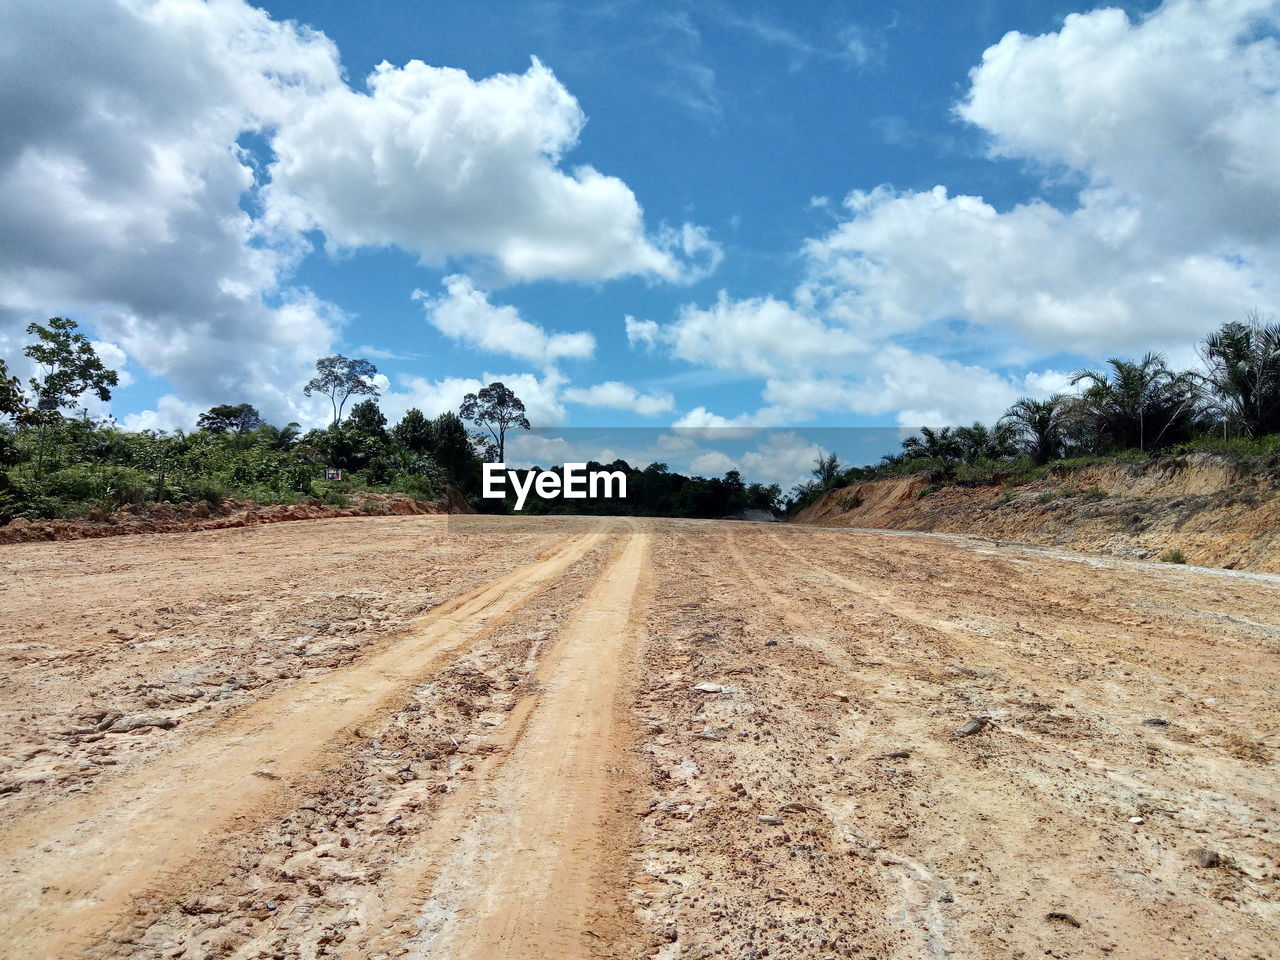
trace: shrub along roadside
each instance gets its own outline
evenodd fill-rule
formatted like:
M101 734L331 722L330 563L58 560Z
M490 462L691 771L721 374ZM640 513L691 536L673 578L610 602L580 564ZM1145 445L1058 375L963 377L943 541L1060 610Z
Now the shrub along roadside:
M311 501L346 507L356 492L402 493L421 500L437 500L451 480L428 453L400 451L389 436L374 448L348 430L344 436L330 437L332 430L316 431L304 438L267 424L245 433L198 431L186 434L134 433L82 420L61 420L44 425L44 463L37 463L35 446L42 440L32 428L1 432L9 464L0 468L0 523L18 515L31 519L68 519L83 516L96 509L110 513L128 504L207 501L213 507L230 498L269 504L296 504ZM357 466L345 469L340 482L323 479L334 446L346 448L346 461Z

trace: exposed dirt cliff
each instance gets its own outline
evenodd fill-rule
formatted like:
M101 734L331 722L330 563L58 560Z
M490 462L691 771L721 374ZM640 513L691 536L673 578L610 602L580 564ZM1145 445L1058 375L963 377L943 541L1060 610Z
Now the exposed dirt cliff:
M1099 552L1137 559L1158 559L1168 551L1180 550L1187 564L1280 572L1280 472L1276 468L1203 454L1134 464L1110 463L1053 470L1043 479L1014 487L937 485L925 474L861 483L829 492L797 516L798 523L971 534Z

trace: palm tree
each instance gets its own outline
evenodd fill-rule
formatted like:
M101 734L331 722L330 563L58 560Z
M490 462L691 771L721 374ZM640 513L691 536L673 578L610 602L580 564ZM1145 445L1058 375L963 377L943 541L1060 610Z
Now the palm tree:
M1116 449L1158 447L1167 434L1169 442L1189 435L1201 394L1196 378L1191 373L1171 371L1162 354L1149 353L1138 362L1115 358L1109 359L1110 373L1082 369L1073 374L1070 381L1073 385L1086 384L1077 402L1081 414L1091 424L1094 434L1103 445Z
M1245 323L1235 322L1226 324L1218 331L1207 337L1201 346L1200 355L1208 371L1205 377L1216 400L1214 413L1225 421L1234 421L1245 435L1256 438L1280 431L1280 322L1264 323L1256 312L1247 315Z
M1047 399L1038 400L1027 397L1020 398L1009 409L999 422L1012 431L1016 443L1039 465L1061 457L1065 444L1063 420L1067 406L1062 394L1055 394Z
M936 431L928 427L921 427L919 436L908 436L902 443L903 453L912 459L958 460L962 455L962 447L948 425Z
M954 431L953 436L959 448L960 457L966 464L973 465L982 460L999 460L1011 455L1015 451L1014 431L1001 421L992 428L976 420L972 425L957 427Z
M820 453L815 460L815 465L811 472L824 491L835 485L841 471L841 466L837 454L832 452L827 454Z

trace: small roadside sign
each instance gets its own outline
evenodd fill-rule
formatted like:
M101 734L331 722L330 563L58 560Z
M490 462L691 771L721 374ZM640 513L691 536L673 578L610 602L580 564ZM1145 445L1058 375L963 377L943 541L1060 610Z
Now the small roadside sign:
M325 468L325 480L330 481L339 481L342 479L341 470L334 468Z

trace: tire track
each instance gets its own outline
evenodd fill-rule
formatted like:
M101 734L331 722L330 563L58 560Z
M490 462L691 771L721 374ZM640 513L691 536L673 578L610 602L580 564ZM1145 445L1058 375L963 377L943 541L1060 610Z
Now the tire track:
M831 587L871 601L887 614L931 634L937 641L926 649L933 660L944 655L999 671L1018 673L1046 685L1082 681L1082 691L1095 706L1126 704L1135 714L1152 709L1153 684L1165 686L1161 696L1195 700L1193 690L1167 682L1173 661L1216 670L1225 655L1222 645L1229 642L1233 667L1251 675L1250 688L1266 683L1274 653L1259 643L1256 631L1240 631L1228 640L1219 628L1211 637L1203 631L1193 632L1146 607L1110 600L1101 609L1095 596L1110 592L1090 574L1079 570L1073 583L1082 595L1071 604L1039 605L1034 599L1044 594L1038 579L1046 561L1025 569L985 569L985 558L962 550L931 557L899 551L890 570L874 568L873 558L845 552L826 562L812 553L833 543L810 535L785 536L769 531L773 543ZM1113 674L1146 676L1148 683L1116 682ZM869 562L851 577L846 571L852 559ZM1098 667L1122 662L1127 665L1111 672ZM1266 731L1254 728L1249 735L1261 737ZM1011 618L1016 625L1012 631L1003 628ZM1243 691L1231 690L1232 700ZM840 563L847 573L834 569Z
M72 957L124 910L133 895L196 858L203 844L214 841L234 820L236 831L248 828L290 780L322 761L322 748L344 728L361 721L443 658L502 622L599 543L604 534L595 531L574 539L540 559L433 611L419 630L362 661L309 682L296 684L256 703L193 742L100 789L8 828L0 840L0 956L35 960Z
M1156 944L1166 930L1134 888L1134 877L1176 877L1180 866L1171 849L1195 842L1221 815L1213 804L1231 802L1241 823L1272 807L1269 773L1246 762L1185 750L1170 742L1133 733L1136 719L1156 712L1148 683L1097 682L1062 668L1056 653L1069 648L1080 665L1114 663L1130 634L1112 630L1087 643L1047 630L1048 641L1024 629L994 597L983 596L983 572L973 569L961 602L932 585L923 598L952 597L956 613L979 617L1000 609L1004 622L989 636L903 596L906 588L888 573L841 576L790 538L769 531L747 558L743 545L729 538L729 550L739 570L795 628L825 627L826 638L796 637L813 649L848 643L871 654L839 678L861 704L839 727L849 737L867 739L860 752L893 751L864 759L863 770L879 770L884 757L901 757L892 792L865 791L848 810L829 809L851 836L918 810L980 811L959 839L926 819L901 825L911 844L885 843L894 833L876 835L885 877L901 884L899 916L910 935L895 954L914 957L949 949L965 954L999 925L1025 928L1025 909L1012 899L1018 888L1002 879L1028 870L1036 879L1029 910L1045 916L1069 903L1090 910L1095 947L1110 953L1121 938ZM954 885L957 876L990 885L999 898L983 901L981 917L952 911L967 899ZM1267 922L1263 911L1232 923L1231 946L1243 957ZM990 735L970 741L953 733L964 715L999 715L1002 724ZM1130 834L1127 813L1170 819ZM821 585L816 592L775 588L789 566L795 582ZM847 626L837 616L850 599L868 602ZM761 573L759 557L772 554L792 561ZM922 630L922 636L894 635L893 621ZM1099 852L1134 858L1120 869ZM981 669L935 671L948 661ZM844 551L826 560L850 564ZM1148 783L1153 769L1160 771L1158 788ZM1206 782L1221 793L1202 794Z
M487 769L477 802L446 817L426 847L447 847L418 922L422 934L408 945L410 957L491 960L555 957L564 960L591 956L589 930L598 914L611 912L603 874L610 855L606 825L615 791L616 770L626 764L615 718L628 647L636 632L649 546L648 532L633 532L563 630L552 655L539 673L545 690L527 716L514 719L515 741L506 760Z

